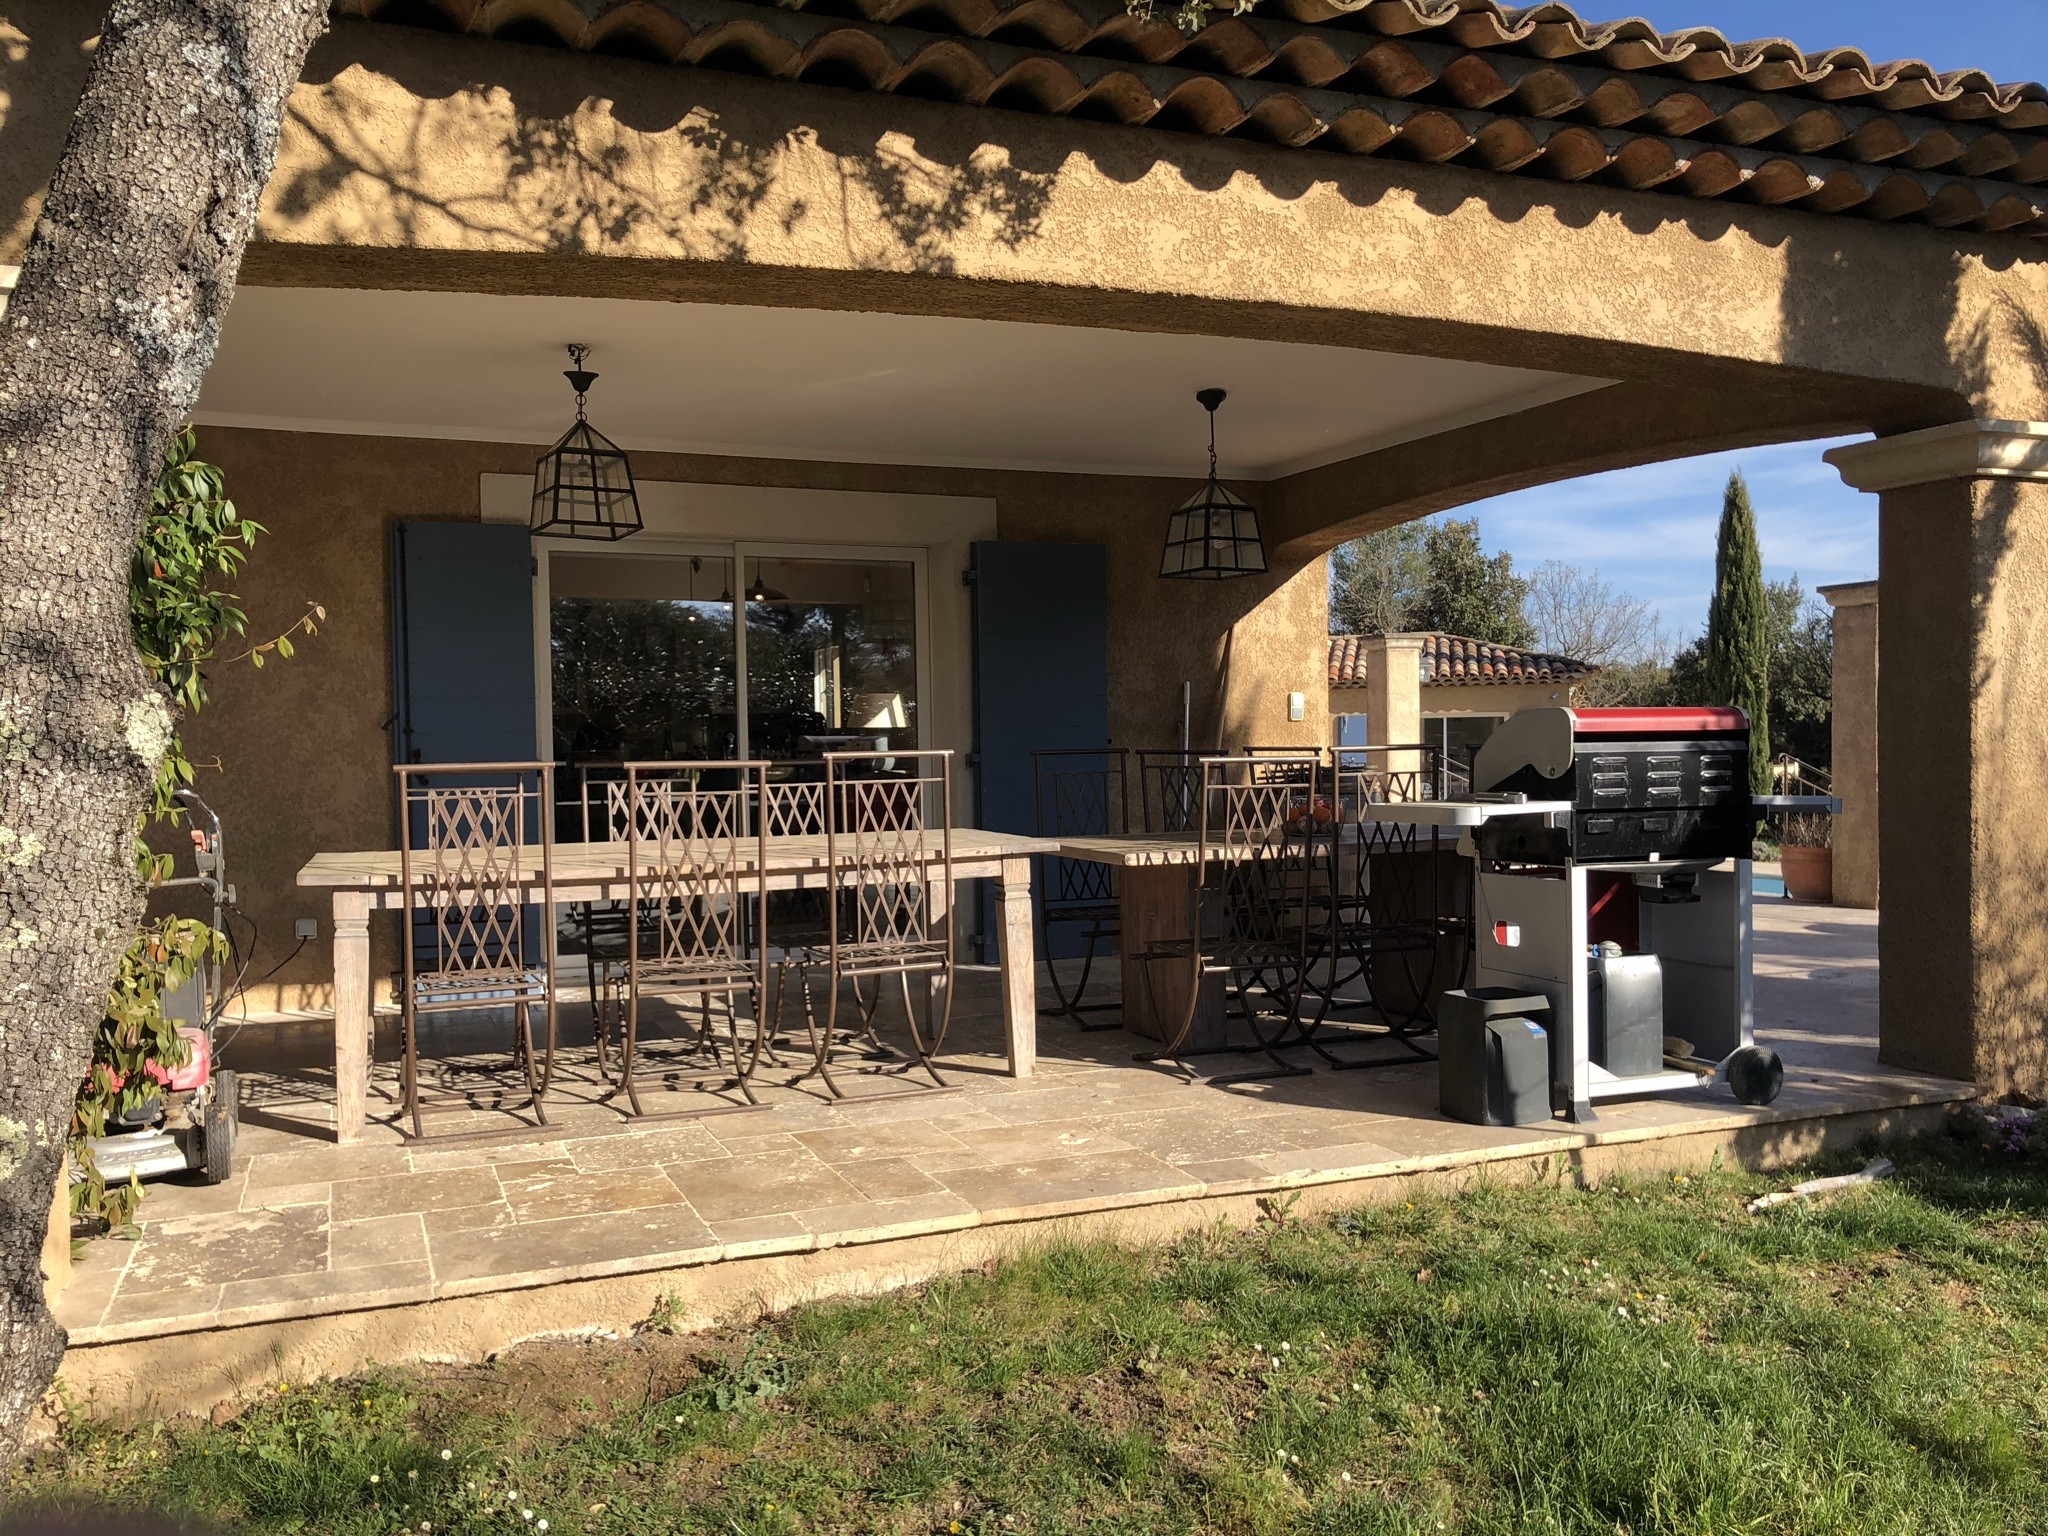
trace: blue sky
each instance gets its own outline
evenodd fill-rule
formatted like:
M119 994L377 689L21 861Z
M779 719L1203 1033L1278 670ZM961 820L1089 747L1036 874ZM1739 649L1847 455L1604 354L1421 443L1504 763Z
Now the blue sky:
M1519 567L1554 558L1598 569L1611 583L1656 605L1673 644L1683 643L1703 628L1721 491L1730 470L1739 465L1750 483L1767 576L1774 580L1796 573L1807 587L1876 576L1876 498L1849 491L1819 456L1833 441L1730 453L1612 473L1474 503L1452 515L1478 518L1487 548L1511 551ZM1982 67L2001 80L2048 80L2048 0L1634 0L1634 4L1579 0L1580 13L1602 19L1639 13L1665 29L1707 24L1737 38L1788 37L1805 48L1853 45L1880 59L1921 58L1942 69Z

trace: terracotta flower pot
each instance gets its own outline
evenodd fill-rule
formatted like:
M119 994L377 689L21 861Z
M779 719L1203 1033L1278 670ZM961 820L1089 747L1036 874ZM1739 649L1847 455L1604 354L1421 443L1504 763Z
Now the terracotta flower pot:
M1832 849L1787 846L1781 849L1781 870L1788 895L1795 901L1828 904L1833 900L1833 868Z

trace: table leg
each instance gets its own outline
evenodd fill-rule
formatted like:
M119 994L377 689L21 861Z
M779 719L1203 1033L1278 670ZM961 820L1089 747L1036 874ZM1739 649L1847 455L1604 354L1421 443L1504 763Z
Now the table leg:
M1001 962L1010 1071L1013 1077L1026 1078L1034 1075L1036 1056L1036 951L1029 857L1004 859L998 888L1001 923Z
M1191 864L1127 867L1119 871L1124 1022L1128 1031L1153 1040L1167 1040L1187 1016L1191 975L1188 961L1147 963L1143 956L1155 943L1186 943L1193 925L1195 867ZM1186 1045L1201 1048L1223 1044L1226 1032L1226 1003L1221 976L1207 973L1200 979L1194 1022Z
M337 891L333 899L333 964L336 1107L336 1141L345 1144L358 1139L364 1127L370 1067L372 1018L369 931L370 896L363 892Z

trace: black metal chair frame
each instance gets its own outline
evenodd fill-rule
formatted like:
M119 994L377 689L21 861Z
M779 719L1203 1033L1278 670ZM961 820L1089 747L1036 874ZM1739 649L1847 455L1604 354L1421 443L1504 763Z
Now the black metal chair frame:
M1350 834L1338 860L1336 916L1326 953L1311 966L1309 987L1317 1002L1301 1019L1302 1039L1334 1070L1371 1069L1436 1059L1424 1042L1437 1028L1432 1002L1447 949L1454 954L1452 982L1459 981L1472 948L1470 902L1444 904L1444 860L1462 875L1468 863L1441 830L1378 820L1372 808L1391 799L1433 798L1437 781L1426 756L1420 766L1376 769L1343 767L1346 755L1367 752L1434 754L1428 745L1337 749L1338 810ZM1390 1042L1396 1050L1372 1049L1365 1057L1339 1056L1333 1048L1353 1044L1377 1047ZM1390 1000L1386 980L1398 981L1401 1002ZM1346 992L1362 984L1364 996Z
M775 1013L779 1021L788 977L794 973L815 1058L792 1082L792 1087L816 1076L833 1101L858 1103L955 1090L935 1064L949 1028L955 995L951 750L826 753L826 869L829 888L827 943L787 947L778 979ZM892 1050L876 1033L881 997L890 976L897 979L912 1054ZM920 1067L931 1082L849 1096L838 1079L850 1073L901 1078ZM822 1022L818 1016L812 977L822 970L827 995ZM852 990L858 1022L842 1026L843 997ZM907 761L917 770L910 776L875 776ZM865 1064L849 1068L840 1053L858 1049ZM923 991L925 1024L920 1028L914 991ZM875 983L872 997L860 992L863 981Z
M402 1122L399 1129L409 1142L427 1140L425 1117L437 1113L499 1111L522 1084L526 1100L509 1111L529 1110L534 1118L502 1128L448 1133L431 1139L448 1142L529 1133L546 1122L545 1097L554 1069L557 1035L553 910L553 766L549 762L403 764L394 768L398 796L403 968L400 980ZM512 1063L523 1084L492 1083L482 1067L467 1068L487 1086L461 1086L455 1062L440 1062L436 1087L421 1083L421 1016L510 1006L513 1013ZM537 965L528 951L528 908L539 906L543 953ZM545 1042L537 1058L530 1014L537 1005L545 1010ZM538 833L538 887L528 865L530 819ZM421 929L431 937L431 955L421 955ZM435 785L433 777L462 781Z
M1142 829L1148 833L1170 835L1195 831L1198 816L1198 803L1203 782L1203 764L1226 754L1178 748L1164 749L1140 748L1133 752L1138 767Z
M1044 963L1055 1005L1039 1013L1063 1016L1088 1033L1121 1027L1122 1001L1085 1001L1101 944L1121 942L1120 890L1113 866L1045 854L1035 856L1034 891L1040 958ZM1129 829L1128 748L1106 747L1033 750L1036 834L1041 837L1120 835ZM1061 980L1053 955L1053 934L1058 927L1083 927L1082 970L1070 992ZM1088 1015L1114 1013L1118 1019L1101 1023L1089 1022Z
M1136 1054L1142 1063L1180 1067L1192 1081L1199 1078L1187 1062L1201 1056L1264 1054L1271 1066L1206 1079L1213 1087L1311 1074L1311 1068L1285 1059L1279 1052L1302 1039L1301 1014L1318 933L1331 925L1334 824L1315 815L1322 770L1318 753L1295 757L1214 757L1204 760L1196 820L1196 868L1189 934L1155 944L1140 957L1154 1015L1167 1033L1156 1049ZM1189 1045L1201 1007L1202 978L1221 973L1225 991L1225 1030L1230 1026L1232 1003L1252 1036L1251 1044ZM1177 1020L1160 1017L1157 970L1166 965L1181 970L1188 1003Z

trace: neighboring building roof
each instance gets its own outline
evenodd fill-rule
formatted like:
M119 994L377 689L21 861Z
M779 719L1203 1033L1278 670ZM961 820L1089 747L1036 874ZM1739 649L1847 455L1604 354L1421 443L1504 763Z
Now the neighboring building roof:
M1442 633L1421 633L1420 680L1424 686L1475 684L1570 682L1597 676L1601 668L1574 659ZM1368 678L1363 636L1342 633L1329 638L1329 682L1334 687L1363 687Z
M1879 63L1853 47L1807 52L1785 41L1736 42L1705 26L1663 33L1642 20L1590 23L1559 2L1507 7L1494 0L1264 0L1247 16L1219 16L1190 38L1177 31L1163 5L1150 23L1131 16L1122 0L781 0L333 0L336 13L859 90L1359 154L1447 163L1565 182L1595 179L1617 187L1978 231L2048 234L2048 90L2037 84L2002 85L1980 70L1941 73L1918 61Z

